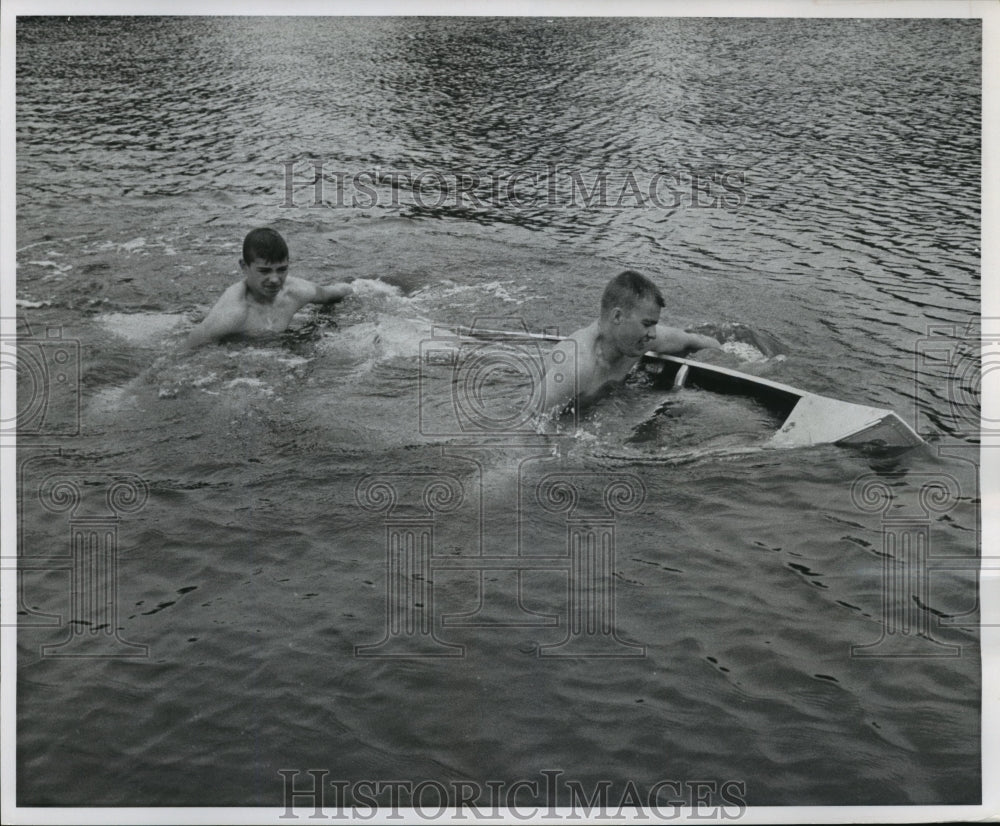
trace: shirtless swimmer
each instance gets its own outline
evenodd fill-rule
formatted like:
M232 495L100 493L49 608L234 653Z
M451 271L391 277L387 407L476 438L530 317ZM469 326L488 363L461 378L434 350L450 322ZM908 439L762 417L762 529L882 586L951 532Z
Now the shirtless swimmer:
M638 272L627 270L611 279L603 293L599 319L574 333L555 347L546 358L545 370L544 415L553 419L574 405L579 413L621 384L645 352L675 354L709 348L718 349L721 345L716 339L659 324L660 313L665 304L662 294L653 282Z

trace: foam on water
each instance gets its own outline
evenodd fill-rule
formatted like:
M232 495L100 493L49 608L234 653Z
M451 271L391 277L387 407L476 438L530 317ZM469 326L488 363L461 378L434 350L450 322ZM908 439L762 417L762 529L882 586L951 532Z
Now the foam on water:
M153 239L148 239L144 236L140 236L124 241L103 240L94 245L94 249L105 251L112 251L118 254L125 254L129 255L158 248L162 250L162 254L174 256L178 254L171 241L166 240L164 236L158 236Z
M293 353L281 347L276 339L274 346L231 346L205 347L191 353L172 351L158 358L128 385L130 392L142 395L149 387L154 388L158 399L195 398L202 395L219 397L228 396L243 398L251 396L261 399L278 398L288 387L303 383L314 357ZM127 394L113 398L123 404Z
M354 293L338 311L339 327L334 331L326 331L317 345L317 352L323 355L340 355L370 367L381 360L418 357L421 342L431 336L433 324L430 320L421 317L413 299L404 295L398 286L376 279L357 279L352 282Z
M89 402L88 411L94 413L103 413L121 410L128 407L134 407L138 404L134 394L130 392L132 383L126 385L102 388L96 392Z
M360 323L325 335L318 346L321 352L346 355L354 359L372 364L378 361L395 358L415 358L419 355L421 342L431 337L431 324L425 321L384 316L378 320Z
M268 362L280 364L290 368L299 367L309 363L312 359L308 357L291 354L278 348L247 347L225 353L227 358L239 361L256 362Z
M496 299L505 303L522 304L524 300L523 296L528 290L527 286L515 286L511 284L506 284L498 280L480 284L456 284L450 281L444 282L437 294L437 298L449 298L466 292L484 293L492 296ZM424 288L425 292L430 288Z
M733 354L743 362L757 362L766 361L768 357L762 352L752 345L745 342L731 341L727 341L722 344L722 350Z
M310 364L318 359L325 363L346 361L352 373L365 374L381 362L399 358L418 358L421 342L431 336L431 322L412 317L412 305L396 286L372 279L356 279L352 298L331 310L339 325L330 330L322 311L312 308L313 318L301 326L303 311L291 333L249 343L204 347L190 353L172 349L157 359L136 378L119 387L104 388L90 400L89 409L95 412L119 409L135 404L135 398L152 388L160 401L199 395L253 397L262 401L281 397L290 383L303 383ZM106 313L94 318L103 329L132 346L153 345L181 332L190 323L186 315L178 313ZM296 339L293 333L314 330L307 338ZM320 381L339 381L335 370Z
M353 297L331 310L339 326L327 329L320 311L313 309L320 333L290 351L288 342L280 338L241 346L208 347L190 354L166 353L127 385L101 389L89 402L89 410L96 412L135 407L137 397L151 389L159 400L208 396L253 399L263 403L297 394L292 385L334 386L345 379L366 381L370 374L377 385L383 377L373 375L383 365L403 361L418 369L422 348L433 339L434 323L416 313L420 299L402 294L399 287L377 279L355 279ZM678 434L672 415L661 416L662 399L653 399L639 390L605 401L583 419L576 435L577 447L593 454L623 449L639 458L687 450L715 437L744 445L758 440L745 433L732 432L732 425L741 423L743 412L735 414L740 421L721 422L717 403L697 417L701 425ZM104 329L133 346L153 343L181 329L189 320L181 313L105 313L95 318ZM758 372L783 356L770 357L751 342L752 338L740 325L718 325L719 336L730 335L716 355L739 369ZM490 391L502 400L507 392L518 399L526 391L508 378ZM441 374L443 404L449 404L450 374ZM504 292L499 281L482 286ZM314 361L320 372L308 379Z
M398 296L401 294L399 288L396 286L377 279L367 279L359 278L352 281L352 286L356 295L377 295Z
M109 313L98 316L96 320L108 331L133 344L147 344L174 331L183 324L190 323L185 315L173 313Z
M249 377L238 377L222 384L222 387L227 390L238 389L244 389L256 392L266 396L273 396L275 393L274 388L261 379Z
M54 269L61 274L67 272L73 268L71 264L61 265L55 262L47 260L32 260L25 263L41 267Z
M774 336L746 323L726 321L728 322L707 322L691 327L691 331L714 337L722 343L723 350L737 354L743 361L758 361L772 357L781 352L784 348L780 341Z

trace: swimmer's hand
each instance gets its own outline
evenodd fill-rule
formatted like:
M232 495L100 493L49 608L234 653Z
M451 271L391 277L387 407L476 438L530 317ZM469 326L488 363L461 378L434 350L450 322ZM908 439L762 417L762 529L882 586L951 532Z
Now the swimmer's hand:
M316 297L312 300L317 303L328 303L342 300L354 292L353 288L347 281L336 284L316 287Z

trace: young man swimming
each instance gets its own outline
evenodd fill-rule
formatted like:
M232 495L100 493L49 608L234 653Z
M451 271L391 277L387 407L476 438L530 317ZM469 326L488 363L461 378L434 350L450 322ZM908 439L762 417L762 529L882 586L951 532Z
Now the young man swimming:
M629 270L621 273L610 280L603 292L599 319L559 343L546 357L543 402L544 416L554 418L574 404L579 412L621 384L645 352L672 354L722 346L716 339L659 324L660 310L666 305L661 293L652 281L637 272Z
M309 302L323 303L341 300L353 292L351 285L344 282L323 287L288 274L288 246L279 233L269 228L251 230L244 240L239 265L244 278L227 289L201 323L191 331L186 345L190 349L232 334L258 336L285 331L297 310Z

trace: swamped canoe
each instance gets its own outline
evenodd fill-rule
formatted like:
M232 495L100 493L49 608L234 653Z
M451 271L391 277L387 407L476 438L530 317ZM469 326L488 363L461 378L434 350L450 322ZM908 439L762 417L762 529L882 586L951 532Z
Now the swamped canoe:
M735 394L755 398L782 418L782 424L765 446L779 448L799 447L828 443L848 446L911 447L923 444L923 439L893 411L834 399L724 367L707 364L676 356L648 353L640 361L640 368L654 376L654 386L660 388L677 388L692 387L715 392Z
M893 411L834 399L739 371L675 356L646 352L637 367L654 377L654 389L698 388L714 392L740 395L756 399L778 416L782 423L764 447L789 448L831 443L846 446L870 446L890 448L910 448L924 443L923 439ZM483 340L523 340L562 341L565 337L553 334L460 327L451 334Z

